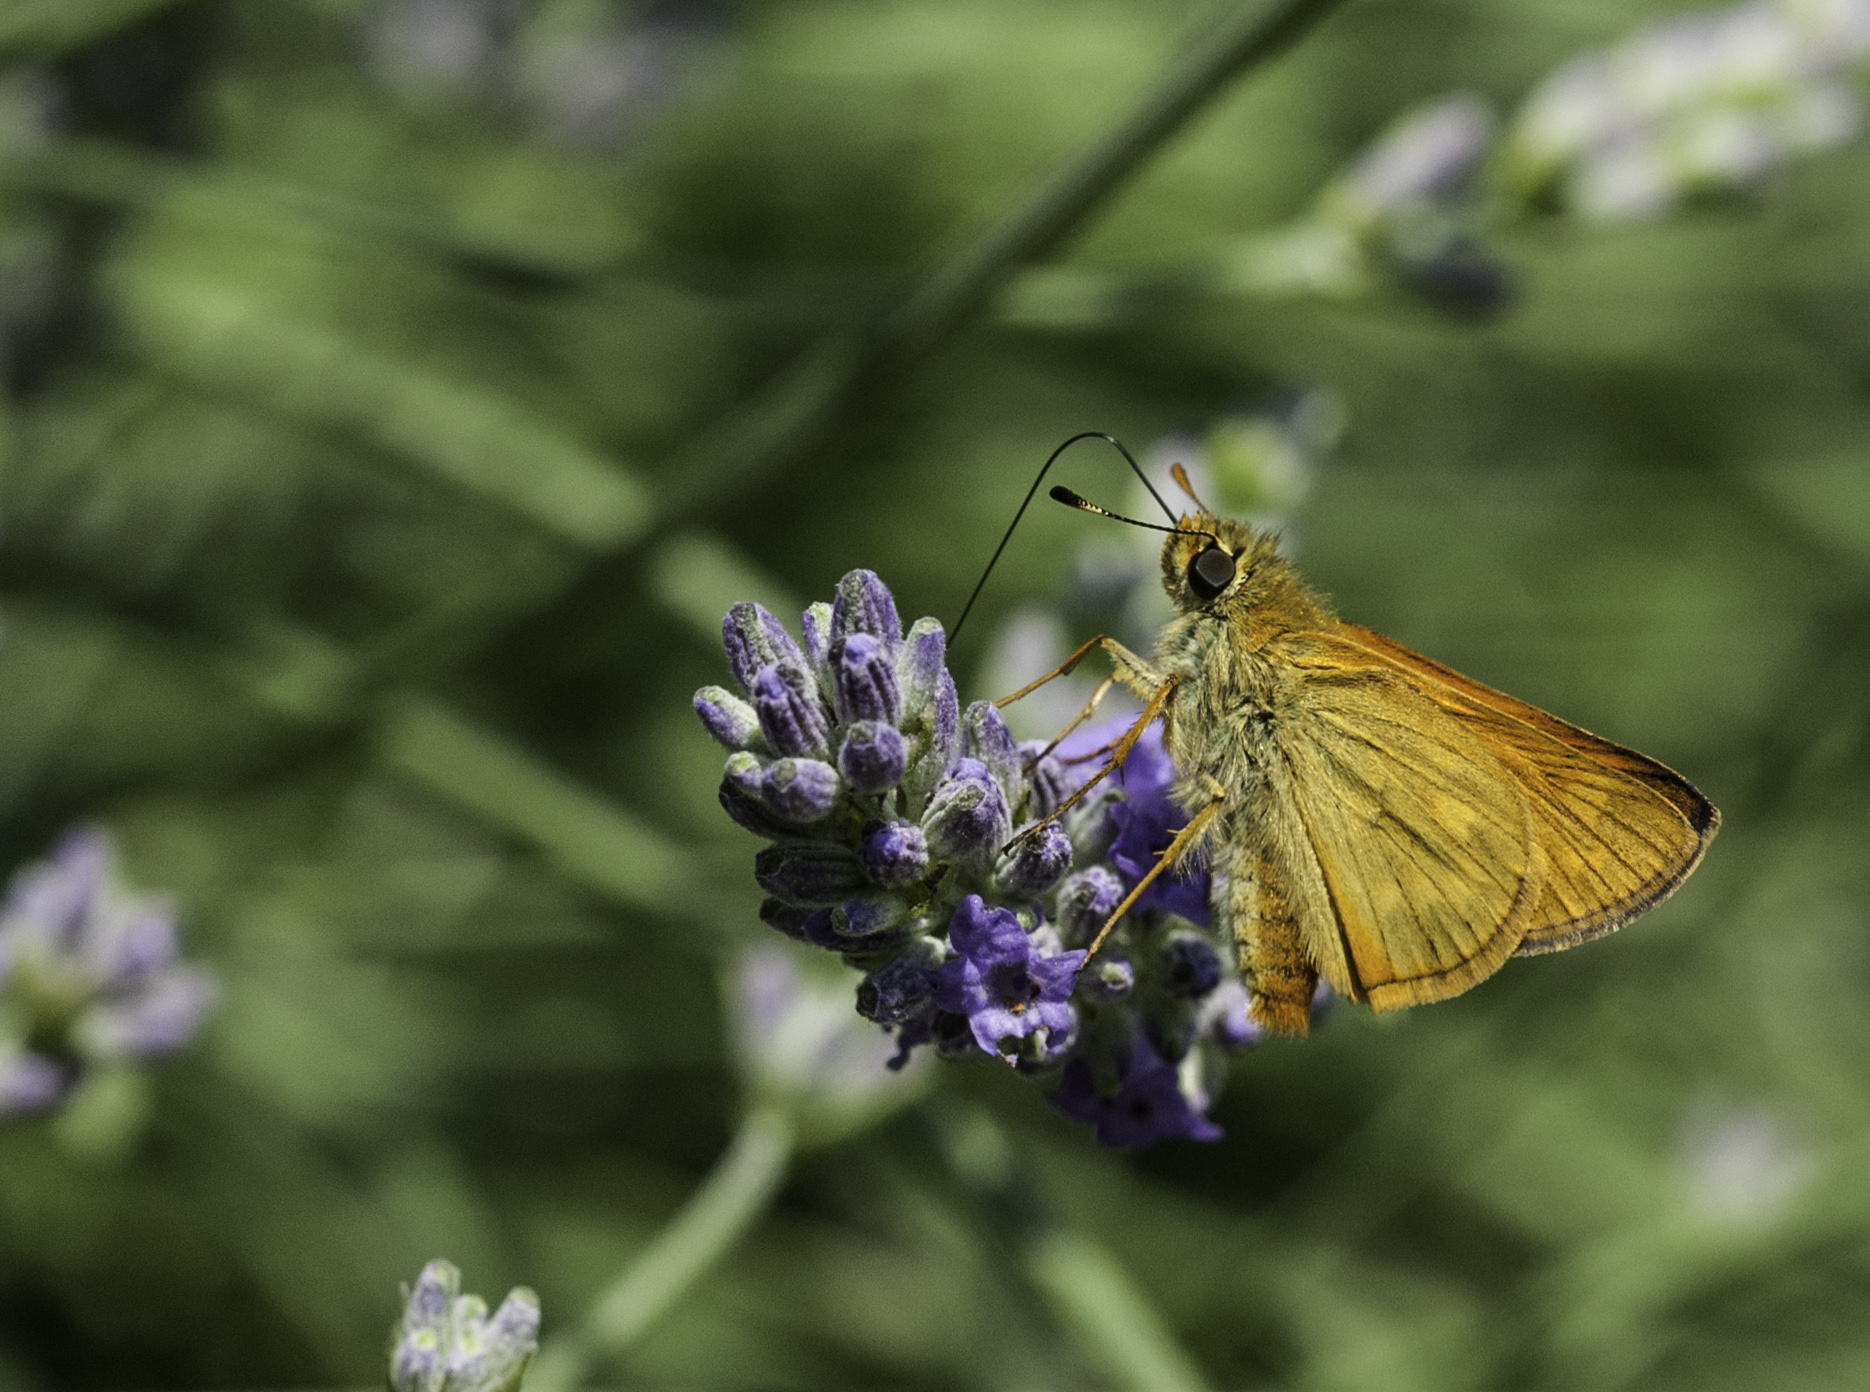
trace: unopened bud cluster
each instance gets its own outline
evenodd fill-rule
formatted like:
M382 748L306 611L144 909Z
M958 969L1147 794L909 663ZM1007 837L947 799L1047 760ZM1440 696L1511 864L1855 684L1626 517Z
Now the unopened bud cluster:
M492 1314L481 1297L460 1293L460 1273L452 1263L437 1258L425 1266L413 1288L405 1287L404 1312L392 1334L388 1383L391 1392L518 1392L527 1365L537 1350L541 1315L538 1299L529 1288L514 1288Z
M858 1013L896 1033L898 1066L922 1044L949 1058L984 1052L1036 1077L1059 1078L1054 1104L1097 1125L1100 1140L1134 1145L1174 1134L1207 1140L1220 1133L1204 1116L1218 1050L1250 1042L1245 992L1227 971L1207 930L1206 876L1158 880L1087 968L1087 944L1183 820L1167 794L1171 771L1152 730L1115 780L1056 821L1044 821L1102 762L1096 751L1114 732L1087 732L1050 755L1039 744L1017 745L992 703L959 706L940 624L925 617L904 633L891 593L872 572L845 575L832 604L814 604L803 616L801 642L758 604L736 604L723 622L724 645L737 690L707 686L694 699L703 726L730 751L719 795L728 816L771 843L754 857L764 922L791 938L839 953L863 975L855 991Z
M83 828L68 835L48 861L29 868L15 879L0 915L0 1116L47 1110L65 1100L90 1067L109 1061L143 1060L175 1053L192 1038L215 999L215 982L201 970L178 963L174 910L163 898L129 894L118 880L110 838L99 828Z
M1862 107L1853 79L1870 55L1870 4L1863 0L1751 0L1725 9L1682 15L1637 31L1613 47L1580 55L1551 74L1524 103L1507 132L1500 160L1508 183L1523 197L1548 197L1585 216L1603 219L1643 218L1661 213L1690 196L1748 185L1797 156L1851 139L1862 127Z

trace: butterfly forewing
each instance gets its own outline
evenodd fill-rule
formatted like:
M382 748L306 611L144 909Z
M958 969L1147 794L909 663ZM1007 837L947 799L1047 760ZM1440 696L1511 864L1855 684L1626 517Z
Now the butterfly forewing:
M1426 698L1468 727L1514 773L1527 793L1541 863L1542 892L1517 950L1522 954L1554 951L1612 931L1665 899L1695 867L1719 825L1718 813L1697 790L1667 767L1455 673L1372 631L1343 624L1344 637L1410 676Z
M1302 829L1287 857L1298 900L1320 905L1300 926L1327 981L1382 1010L1456 995L1495 971L1519 944L1541 895L1541 867L1526 780L1468 723L1424 695L1409 675L1366 649L1328 634L1302 634L1282 639L1277 657L1297 678L1279 742L1275 798Z

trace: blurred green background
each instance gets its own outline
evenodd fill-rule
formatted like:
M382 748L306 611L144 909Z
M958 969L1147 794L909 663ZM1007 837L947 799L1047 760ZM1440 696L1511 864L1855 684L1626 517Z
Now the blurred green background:
M723 678L717 616L740 597L799 607L860 564L883 573L906 612L952 619L1045 452L1076 430L1111 429L1139 448L1301 388L1331 393L1346 429L1288 521L1304 571L1349 617L1687 772L1726 814L1705 867L1652 918L1580 951L1518 962L1460 1000L1381 1019L1346 1007L1310 1038L1241 1056L1215 1111L1225 1142L1107 1153L1005 1069L945 1064L925 1099L803 1158L745 1240L595 1379L615 1388L1065 1388L1149 1383L1102 1345L1031 1253L1039 1230L1105 1254L1184 1362L1153 1385L1302 1388L1831 1388L1870 1381L1870 744L1870 141L1791 163L1745 194L1637 221L1508 218L1489 235L1514 289L1496 313L1465 312L1386 282L1349 295L1178 290L1042 313L994 242L1060 165L1104 147L1216 11L1185 0L815 0L650 6L583 0L12 0L0 5L0 344L7 376L0 535L0 853L22 866L80 817L113 827L134 882L178 896L186 953L220 974L223 1006L184 1057L0 1132L0 1390L343 1387L377 1385L398 1283L444 1254L488 1297L527 1282L562 1329L682 1205L735 1133L741 1097L717 983L736 949L762 939L747 836L714 807L721 757L688 710L694 688ZM1563 59L1673 11L1648 0L1371 0L1339 6L1093 190L1048 264L1147 286L1239 239L1287 224L1400 111L1456 88L1511 106ZM955 657L965 696L982 696L994 626L1020 603L1059 597L1090 520L1048 507L1024 524ZM978 291L905 328L900 296L972 264ZM1117 464L1087 453L1064 476L1094 498L1124 496Z

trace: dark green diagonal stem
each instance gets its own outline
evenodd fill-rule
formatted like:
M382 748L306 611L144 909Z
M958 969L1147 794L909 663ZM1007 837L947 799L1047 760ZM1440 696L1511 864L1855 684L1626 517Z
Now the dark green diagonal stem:
M1273 0L1256 5L1223 4L1216 19L1186 47L1131 111L1107 133L1037 181L1002 217L987 226L869 330L833 335L815 345L739 408L680 452L671 473L680 481L662 501L660 521L676 521L699 512L734 488L782 471L828 432L855 398L925 356L971 319L1014 272L1061 245L1180 128L1239 76L1284 51L1340 0Z

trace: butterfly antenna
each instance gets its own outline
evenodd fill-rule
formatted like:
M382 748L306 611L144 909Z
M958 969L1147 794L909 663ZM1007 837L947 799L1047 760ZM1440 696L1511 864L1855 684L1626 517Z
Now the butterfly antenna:
M1049 495L1053 500L1083 511L1131 525L1174 535L1204 536L1219 546L1219 539L1212 532L1149 523L1113 512L1089 501L1069 488L1059 485L1049 490Z
M1085 439L1100 439L1111 445L1120 453L1167 516L1173 521L1177 517L1151 483L1140 466L1125 446L1113 435L1100 431L1086 431L1070 437L1053 451L1043 465L965 605L958 620L948 634L948 646L950 651L994 567L1000 558L1049 469L1068 448ZM1156 528L1167 531L1174 528Z

